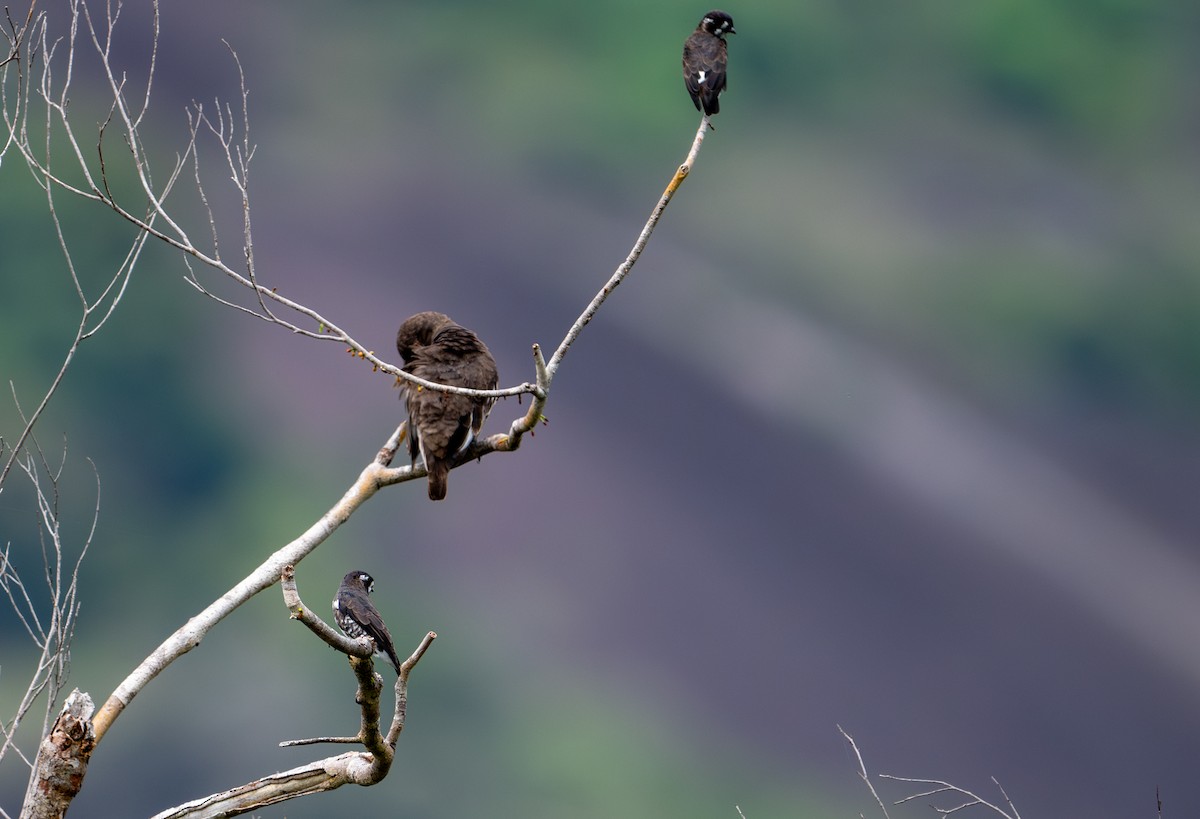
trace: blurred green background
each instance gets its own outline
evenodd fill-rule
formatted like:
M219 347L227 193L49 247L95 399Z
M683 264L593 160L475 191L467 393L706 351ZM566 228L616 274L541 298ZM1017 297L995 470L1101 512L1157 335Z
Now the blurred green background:
M345 570L367 568L402 653L431 628L441 635L411 680L408 727L386 782L277 806L262 816L688 816L878 816L835 725L855 735L873 771L941 778L989 794L994 775L1026 815L1153 816L1156 787L1170 816L1200 812L1195 762L1200 749L1200 554L1200 152L1200 6L1146 0L930 2L762 2L733 7L729 90L695 167L631 276L578 339L553 387L546 426L519 451L455 471L446 503L430 505L419 482L384 490L299 568L301 594L324 607ZM551 349L626 253L690 142L698 120L679 77L680 45L707 8L679 4L289 2L165 3L147 144L161 181L184 140L188 102L237 101L237 71L221 39L238 52L250 90L253 216L259 278L320 311L391 361L397 324L416 310L442 309L489 342L506 386L532 379L529 344ZM402 418L392 383L334 346L293 337L196 295L173 251L149 245L117 313L79 356L38 433L53 459L69 447L61 493L69 542L80 544L101 482L99 527L83 570L83 617L70 680L100 701L164 637L326 511ZM289 621L274 589L245 606L139 696L100 747L72 816L139 816L318 757L320 750L275 748L283 739L354 731L353 680L342 661ZM0 166L0 372L27 409L41 397L73 332L79 310L42 196L11 150ZM95 293L124 255L132 234L111 212L57 197L79 276ZM41 565L30 489L13 478L0 496L0 537L30 577ZM32 651L7 607L0 611L0 715L18 698ZM240 259L240 210L209 140L201 153L227 259ZM113 51L133 83L143 81L151 34L148 2L124 9ZM93 60L80 58L70 105L86 147L107 111ZM16 813L27 774L11 754L0 766L0 809ZM195 194L183 185L172 198L193 237L208 236ZM12 398L1 400L0 429L7 442L20 430ZM501 431L524 407L498 404L488 428Z

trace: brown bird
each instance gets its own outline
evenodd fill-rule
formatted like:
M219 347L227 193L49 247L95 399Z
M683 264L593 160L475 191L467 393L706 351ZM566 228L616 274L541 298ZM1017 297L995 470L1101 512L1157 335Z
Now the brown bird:
M685 85L697 109L707 117L719 113L719 96L726 88L727 50L725 34L736 34L732 18L725 11L713 10L704 16L693 33L685 41L682 60Z
M480 430L495 400L436 391L406 382L403 387L407 410L409 451L414 464L419 451L428 473L428 495L431 500L440 500L446 497L448 475L456 454L469 445ZM487 347L474 333L439 312L421 312L405 320L397 333L397 349L404 362L403 371L432 382L480 390L492 390L498 386L498 374L495 362Z

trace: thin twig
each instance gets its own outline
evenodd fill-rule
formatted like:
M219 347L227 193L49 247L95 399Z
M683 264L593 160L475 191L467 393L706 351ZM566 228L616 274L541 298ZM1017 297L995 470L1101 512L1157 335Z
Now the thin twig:
M13 742L17 729L39 698L45 697L42 731L44 735L56 711L59 697L69 675L71 648L79 615L78 584L79 569L95 534L99 513L99 477L96 473L97 491L92 524L75 560L69 562L61 528L59 482L66 459L51 468L35 436L32 440L34 451L17 462L33 489L38 512L39 539L42 547L45 598L35 603L28 587L11 562L9 544L0 555L0 583L14 611L39 651L39 656L27 686L12 716L0 725L3 741L0 745L0 759L13 749L26 765L32 767L30 760ZM39 605L46 611L45 616L38 616Z
M939 815L949 815L968 808L977 806L989 809L1005 819L1021 819L1015 808L1011 814L994 804L963 788L941 780L904 777L885 774L880 774L880 778L924 786L928 786L928 790L915 793L898 800L892 804L900 805L921 798L943 794L951 794L964 800L950 808L932 807Z
M628 255L571 326L547 365L547 385L553 378L570 347L607 298L627 277L643 251L651 235L676 192L695 164L706 133L709 127L707 118L702 118L691 147L683 164L679 166L653 210Z
M361 739L357 736L350 737L317 737L282 741L278 743L278 747L294 747L315 744L361 744Z
M886 807L883 801L878 794L870 780L861 751L852 737L838 724L837 729L847 741L854 753L858 763L859 769L859 776L866 785L879 807L885 819L889 819L889 815Z

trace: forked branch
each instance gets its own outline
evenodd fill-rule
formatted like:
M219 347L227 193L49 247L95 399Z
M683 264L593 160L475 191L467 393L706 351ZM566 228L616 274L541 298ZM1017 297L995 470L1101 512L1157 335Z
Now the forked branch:
M35 437L30 437L30 449L17 463L32 488L37 511L42 563L41 582L26 581L11 558L11 544L5 543L0 551L0 591L38 652L28 683L13 712L0 718L0 761L12 750L32 770L33 764L14 742L17 730L36 703L44 697L42 734L47 733L69 673L71 650L80 609L78 590L79 569L94 536L99 515L99 480L97 476L97 494L90 527L75 556L63 530L60 480L66 459L65 446L61 462L50 464Z
M993 776L992 781L1000 792L1007 810L965 789L941 780L905 777L883 774L878 774L877 778L920 786L922 790L907 795L892 802L893 807L924 798L948 796L953 797L948 806L928 805L936 814L946 816L975 807L987 809L1003 819L1021 819L1015 806L997 780ZM858 773L882 812L884 819L890 819L887 807L872 783L862 755L854 739L839 725L838 730L853 750L859 767Z
M281 573L284 602L293 619L299 620L324 642L348 655L357 683L356 701L360 706L361 722L358 734L352 737L327 737L281 742L280 748L321 743L362 744L366 751L344 753L259 779L233 789L201 798L159 813L154 819L198 819L206 817L239 815L285 801L331 790L349 784L368 786L376 784L386 777L393 761L395 748L404 726L407 706L407 684L411 672L437 636L432 632L428 633L407 660L402 663L395 686L396 705L386 737L380 729L382 678L374 671L372 655L374 648L368 639L352 640L335 631L302 602L296 584L294 566L286 565Z

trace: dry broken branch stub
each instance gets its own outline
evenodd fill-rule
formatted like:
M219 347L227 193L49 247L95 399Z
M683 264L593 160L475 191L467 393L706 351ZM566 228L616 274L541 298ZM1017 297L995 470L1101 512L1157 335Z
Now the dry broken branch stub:
M87 694L76 689L68 697L62 711L48 734L40 744L35 765L36 776L31 776L21 815L22 819L49 819L63 816L70 804L81 788L95 744L95 736L92 728L93 702Z

